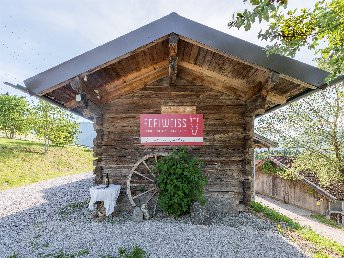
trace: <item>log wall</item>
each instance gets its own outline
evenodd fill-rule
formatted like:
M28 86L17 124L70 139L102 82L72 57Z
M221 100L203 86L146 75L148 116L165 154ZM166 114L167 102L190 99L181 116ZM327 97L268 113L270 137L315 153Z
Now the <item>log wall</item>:
M102 117L98 117L95 125L97 136L94 142L94 152L97 159L95 163L96 183L102 183L105 173L109 174L111 183L120 184L124 191L127 177L133 165L146 154L157 152L169 152L174 147L164 146L140 146L139 114L161 114L161 106L196 106L196 113L203 114L204 118L204 145L188 147L194 154L205 161L204 173L208 178L208 184L206 188L206 193L209 198L223 200L227 203L224 208L229 209L240 207L250 201L252 193L252 157L253 117L247 116L245 102L211 89L202 85L196 85L178 78L175 87L170 87L168 78L164 78L133 93L118 98L104 106Z
M265 174L265 173L258 169L256 170L255 187L255 191L260 194L272 197L281 201L292 204L305 209L325 215L326 215L329 208L328 205L328 200L324 196L320 201L320 205L317 205L317 201L320 196L308 186L301 181L297 180L296 181L286 180L278 176Z

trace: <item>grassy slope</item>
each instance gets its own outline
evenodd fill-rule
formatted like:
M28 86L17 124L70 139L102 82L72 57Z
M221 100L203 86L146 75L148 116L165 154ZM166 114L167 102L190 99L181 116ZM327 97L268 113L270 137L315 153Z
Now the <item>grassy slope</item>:
M0 190L16 187L56 177L83 172L92 171L93 167L92 163L93 159L91 150L84 148L71 146L59 147L51 146L48 154L44 154L44 144L30 141L12 140L0 138Z

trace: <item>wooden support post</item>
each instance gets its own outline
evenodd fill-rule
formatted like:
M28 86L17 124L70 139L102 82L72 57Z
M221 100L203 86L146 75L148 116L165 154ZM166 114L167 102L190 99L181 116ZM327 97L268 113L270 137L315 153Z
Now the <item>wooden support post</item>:
M169 85L171 86L175 86L175 82L177 77L177 61L178 63L177 50L178 37L176 34L172 33L169 38Z
M103 124L103 115L100 115L95 119L94 124L94 128L96 132L96 136L93 141L93 146L94 144L93 151L94 149L93 154L96 159L95 162L94 175L95 173L95 180L96 184L100 184L103 183L103 176L102 155L102 148L104 135Z
M254 144L253 140L254 136L254 119L257 114L263 114L265 111L269 93L267 88L263 87L259 92L250 98L246 101L245 120L244 157L242 164L242 173L243 181L242 179L243 194L243 198L242 203L247 206L250 202L253 194L254 188Z
M262 90L257 94L252 97L246 101L246 115L249 116L254 116L258 114L262 114L265 112L267 100L267 96L268 94L266 90Z
M250 202L253 194L254 185L254 174L253 176L254 170L254 163L253 165L254 157L254 144L253 140L254 136L254 116L250 115L245 115L245 135L244 142L245 140L244 147L244 158L242 164L242 175L243 181L242 179L243 195L243 204L247 206Z

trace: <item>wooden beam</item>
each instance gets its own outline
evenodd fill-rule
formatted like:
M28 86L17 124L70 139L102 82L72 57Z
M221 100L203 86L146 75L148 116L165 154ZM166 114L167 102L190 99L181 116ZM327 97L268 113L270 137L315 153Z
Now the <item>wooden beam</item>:
M80 93L85 93L87 98L87 99L91 100L94 104L100 107L102 106L101 99L101 98L95 91L91 89L85 84L84 79L83 79L79 77L75 77L70 83L72 88Z
M257 94L252 97L246 101L246 116L253 116L264 113L266 109L267 99L267 95L268 95L267 91L263 90Z
M144 69L139 72L123 77L118 80L116 80L109 84L103 87L99 88L100 93L102 96L102 103L109 103L114 99L122 95L138 90L155 81L164 77L168 77L168 72L166 68L168 63L167 64L167 60L162 62Z
M95 118L101 115L102 111L102 105L99 98L94 91L90 89L84 84L83 79L78 78L80 77L74 77L70 82L71 87L81 95L81 101L76 101L76 99L75 98L63 104L68 108L71 109L78 107L82 107L82 112L85 117L90 118L90 117Z
M267 79L265 83L263 83L263 87L265 90L269 90L279 82L279 73L277 73L273 71L270 74L269 78Z
M180 66L179 73L178 71L178 76L182 78L192 82L199 85L203 85L223 93L236 97L241 100L246 100L246 92L240 90L235 87L231 84L226 81L219 80L213 77L206 75L203 73L183 67Z
M142 69L139 71L131 73L127 75L114 80L99 88L99 93L101 96L103 101L103 99L108 93L108 92L120 87L124 85L130 84L132 82L138 80L138 78L141 78L145 76L145 75L160 69L165 68L167 72L168 62L167 60L166 60L161 62ZM168 72L165 73L168 74Z
M263 82L259 82L248 95L248 100L252 98L257 95L260 95L265 97L267 101L278 104L282 104L286 103L287 99L287 98L272 91L271 91L274 86L279 82L280 75L279 74L275 72L271 72L269 78L268 78Z
M189 63L184 61L181 61L177 64L181 67L183 67L191 70L199 74L213 78L217 81L220 81L231 86L231 87L235 88L244 92L247 92L249 87L244 80L240 80L225 76L207 69L203 68L200 66Z
M279 104L285 104L287 102L287 98L283 96L275 94L271 92L270 91L267 95L267 100L274 103Z
M267 68L263 67L256 64L252 63L249 62L239 58L223 52L214 48L209 47L205 45L203 45L196 41L182 36L180 36L180 39L184 41L188 42L202 48L213 51L214 52L245 64L249 65L262 71L270 72L272 71ZM317 89L317 87L313 85L309 84L295 78L288 76L284 74L279 74L279 77L303 86L307 88L313 89Z
M175 86L175 82L177 77L177 67L178 59L177 55L178 41L178 35L177 35L173 33L169 36L169 85L171 86Z

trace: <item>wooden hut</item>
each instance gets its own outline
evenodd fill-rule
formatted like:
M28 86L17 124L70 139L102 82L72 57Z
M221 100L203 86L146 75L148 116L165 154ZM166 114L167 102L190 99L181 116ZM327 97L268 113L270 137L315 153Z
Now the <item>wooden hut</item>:
M126 183L134 165L144 156L156 153L170 152L173 147L169 144L155 145L142 144L140 137L140 114L168 114L175 113L203 115L203 134L199 143L188 147L194 154L204 159L206 165L204 171L209 180L206 189L207 198L224 201L223 209L242 208L250 202L253 191L253 152L254 122L255 116L268 112L315 91L325 87L324 80L329 74L321 70L289 58L277 55L267 56L263 48L182 17L174 12L164 17L26 80L25 85L31 94L42 96L46 99L94 121L97 135L94 142L96 184L104 183L104 175L109 174L110 181L121 185L124 192L121 201L125 202Z

